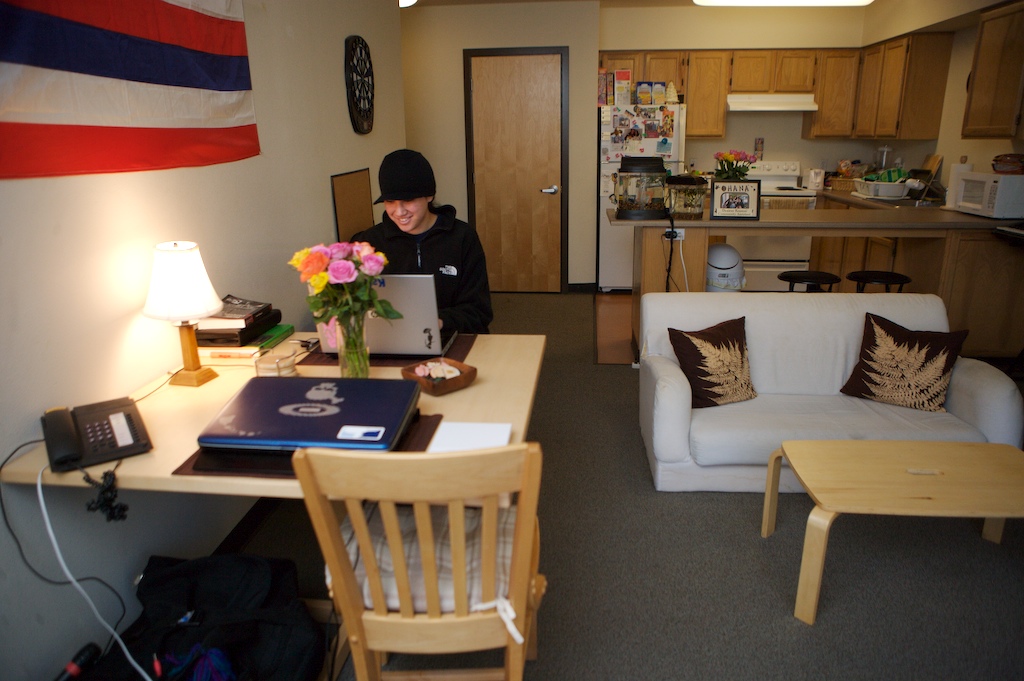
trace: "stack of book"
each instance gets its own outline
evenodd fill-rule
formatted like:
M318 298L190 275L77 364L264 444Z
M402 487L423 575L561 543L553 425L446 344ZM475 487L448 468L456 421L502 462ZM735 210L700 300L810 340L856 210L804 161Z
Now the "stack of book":
M229 294L223 297L223 310L217 315L200 320L197 327L196 336L200 354L209 357L251 357L276 345L293 333L294 327L288 324L281 324L282 314L270 304L241 298Z

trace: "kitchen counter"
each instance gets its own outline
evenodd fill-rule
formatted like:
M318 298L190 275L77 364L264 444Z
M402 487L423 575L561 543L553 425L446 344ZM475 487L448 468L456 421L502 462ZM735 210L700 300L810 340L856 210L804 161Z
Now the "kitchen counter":
M1020 282L1024 280L1024 248L1015 247L993 233L998 225L1024 225L1023 220L994 220L943 209L925 207L869 210L762 210L759 220L709 219L707 210L701 220L674 221L676 230L683 230L683 240L670 242L663 237L670 225L667 219L636 221L615 220L613 209L609 211L610 226L634 230L633 307L634 341L639 330L639 299L644 293L656 291L704 291L708 246L728 235L813 236L816 243L827 244L843 240L883 242L890 253L891 269L910 275L913 281L903 289L908 292L933 293L943 298L949 312L951 328L968 328L972 331L965 346L965 353L980 356L1014 356L1024 347L1024 296L1019 296ZM875 203L846 195L844 200L867 203L864 207L879 208ZM833 199L845 194L826 191ZM854 269L881 269L873 265Z
M933 205L914 205L911 199L903 199L897 202L878 199L867 199L855 196L850 191L839 191L831 189L817 192L819 203L831 201L855 208L891 210L896 209L908 209L917 210L921 208L941 209L942 201L927 202Z
M884 230L890 237L894 231L966 229L991 230L1001 224L1017 225L1024 224L1024 220L995 220L944 209L927 207L905 208L878 205L874 202L850 196L836 196L831 197L864 208L875 208L879 210L849 210L845 211L778 209L762 209L759 220L739 219L710 219L706 210L701 220L675 220L676 229L702 228L710 230L713 235L735 234L737 229L766 235L787 234L825 231L830 236L840 232L863 234L864 230ZM669 229L669 221L664 219L633 221L615 220L615 209L609 209L609 220L613 227L633 228L637 227Z

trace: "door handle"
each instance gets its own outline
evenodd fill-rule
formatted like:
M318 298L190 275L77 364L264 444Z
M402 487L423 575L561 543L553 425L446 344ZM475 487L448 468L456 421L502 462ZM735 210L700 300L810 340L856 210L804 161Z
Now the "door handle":
M540 192L553 195L558 193L559 189L558 184L554 184L548 188L544 188L540 189Z

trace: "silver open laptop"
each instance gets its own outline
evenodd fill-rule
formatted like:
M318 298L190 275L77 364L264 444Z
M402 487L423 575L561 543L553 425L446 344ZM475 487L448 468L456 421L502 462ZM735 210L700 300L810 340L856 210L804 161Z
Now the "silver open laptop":
M372 313L367 317L365 329L367 344L372 356L392 355L411 356L438 356L444 354L455 337L455 333L446 333L443 337L439 326L438 311L432 274L392 274L380 276L377 290L378 296L390 302L394 308L404 316L400 319L390 320L380 318ZM328 333L324 333L324 326L319 326L321 350L328 353L337 353L336 340Z

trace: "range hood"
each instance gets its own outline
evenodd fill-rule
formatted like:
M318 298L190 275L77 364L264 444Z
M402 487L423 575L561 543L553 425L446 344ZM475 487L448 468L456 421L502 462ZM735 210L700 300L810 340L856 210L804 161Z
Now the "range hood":
M792 94L784 93L780 94L727 94L727 111L744 111L751 112L758 111L762 112L769 111L817 111L818 107L812 94Z

